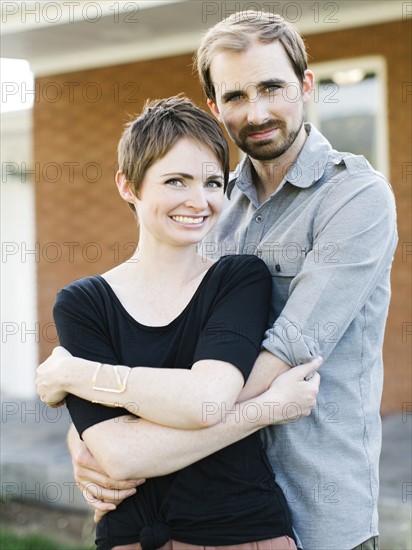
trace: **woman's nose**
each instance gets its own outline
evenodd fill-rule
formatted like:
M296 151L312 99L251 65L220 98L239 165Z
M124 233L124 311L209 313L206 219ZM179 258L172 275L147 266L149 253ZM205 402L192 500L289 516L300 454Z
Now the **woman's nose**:
M195 186L190 189L189 194L185 201L185 206L190 208L195 209L200 211L204 209L208 206L208 202L206 198L204 187L199 187Z

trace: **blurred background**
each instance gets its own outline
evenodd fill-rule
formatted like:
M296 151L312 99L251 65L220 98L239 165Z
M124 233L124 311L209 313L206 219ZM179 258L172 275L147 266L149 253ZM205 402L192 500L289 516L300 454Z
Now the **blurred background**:
M411 288L412 243L411 224L411 183L412 177L411 136L412 108L411 43L412 2L389 0L271 2L159 1L75 1L2 2L1 75L1 125L2 341L1 392L6 422L22 423L22 403L32 403L37 418L34 384L35 367L58 343L51 312L57 291L73 279L102 272L124 261L135 249L137 233L134 217L118 196L112 180L117 169L116 148L124 123L141 108L146 98L163 97L183 92L204 109L207 103L192 67L192 57L202 34L212 25L236 11L260 9L281 15L299 29L307 45L310 66L317 79L312 103L307 108L306 117L326 135L336 149L362 154L391 181L397 203L399 223L399 244L392 271L392 298L384 345L385 380L382 407L383 418L397 415L400 424L411 425L412 394L411 343L412 339ZM405 502L403 492L412 493L411 474L404 479L395 499ZM231 144L232 167L238 162L241 153Z

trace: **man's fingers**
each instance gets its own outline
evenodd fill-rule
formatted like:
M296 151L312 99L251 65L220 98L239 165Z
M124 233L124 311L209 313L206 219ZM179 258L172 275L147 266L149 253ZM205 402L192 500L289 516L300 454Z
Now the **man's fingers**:
M107 503L118 503L127 498L135 494L136 490L135 488L126 490L110 489L104 489L97 485L88 483L83 487L82 491L83 495L89 502L97 501L103 501Z
M95 511L94 516L94 523L97 524L102 518L105 514L99 511Z
M145 482L145 480L134 480L116 481L97 471L75 466L75 475L76 481L82 485L90 484L108 490L131 490Z
M51 408L58 408L62 406L66 403L66 401L65 399L55 403L47 403L47 406Z
M116 505L115 504L110 502L106 502L102 500L95 499L89 500L85 499L87 503L93 510L102 512L106 513L108 512L116 509Z
M112 510L95 510L94 517L94 522L97 524L104 516L108 512Z

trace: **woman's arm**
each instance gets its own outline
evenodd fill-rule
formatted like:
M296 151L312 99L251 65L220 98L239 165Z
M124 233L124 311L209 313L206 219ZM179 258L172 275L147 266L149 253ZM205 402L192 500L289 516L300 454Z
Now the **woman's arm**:
M173 427L188 429L204 428L220 421L220 410L232 409L257 356L268 319L271 291L271 277L264 263L253 256L232 257L224 263L219 279L214 282L218 288L201 332L196 336L197 342L191 369L133 367L99 363L82 358L57 358L56 353L38 369L38 390L43 400L50 403L60 401L67 392L93 403L100 403L108 407L120 407L134 414L156 423ZM204 414L211 409L215 410L217 414Z
M95 512L95 522L123 500L136 492L135 488L146 480L140 479L119 481L113 479L105 472L72 426L68 435L68 446L73 461L75 478L85 500ZM124 473L129 477L137 473L138 468L140 474L150 477L154 476L153 466L158 464L157 458L160 451L157 445L165 437L169 441L169 445L161 450L164 463L172 472L179 467L177 461L189 455L182 450L182 437L189 437L187 444L193 445L198 451L208 452L208 439L203 436L208 434L209 430L201 432L201 437L197 436L195 431L184 432L163 426L156 427L152 423L140 420L140 426L129 424L127 429L131 429L129 441L136 446L129 451L137 460L141 460L141 453L145 454L145 464L134 463L136 470L130 470ZM241 393L239 399L244 400L262 393L269 388L281 369L290 370L282 362L266 351L262 351L256 361L247 383ZM295 421L300 417L292 418L289 415L292 410L303 416L308 412L303 400L307 398L303 392L313 392L320 379L317 374L309 385L299 384L290 377L285 377L282 382L295 392L288 397L299 405L293 409L288 409L288 421ZM121 457L112 457L113 463L107 465L112 473L121 473L112 470L115 465L120 463ZM286 400L285 390L278 386L279 400ZM117 433L109 433L111 440L116 441ZM143 435L143 442L138 435ZM272 421L275 422L275 415L273 415ZM157 430L156 437L153 430ZM90 438L94 437L90 431ZM117 420L122 422L125 418ZM89 443L93 446L93 440Z
M294 421L309 414L314 406L320 379L318 373L306 382L305 377L310 373L314 373L322 361L315 360L310 363L296 367L277 377L268 390L259 396L235 405L230 410L218 412L220 422L203 430L182 430L163 426L132 416L109 420L90 427L83 434L84 441L103 470L112 478L117 480L138 479L163 475L183 468L245 437L267 425ZM215 413L214 407L210 406L206 415ZM294 417L290 416L290 403L294 403L293 411Z
M163 425L184 429L205 428L221 420L217 410L232 408L243 386L243 378L241 372L234 366L226 362L213 360L196 361L191 370L160 368L115 366L73 357L65 354L61 348L56 348L52 355L37 369L37 389L42 400L48 403L56 403L62 400L68 392L88 401L109 406L123 407L132 414ZM217 414L204 414L213 407ZM120 392L114 391L120 387Z
M244 387L241 391L238 397L239 402L247 400L259 395L266 391L270 386L276 377L289 370L292 367L266 350L262 350L256 360L251 373Z
M276 376L288 369L288 365L268 352L263 350L258 357L246 384L242 390L243 381L237 368L219 361L202 361L195 364L191 370L135 367L130 373L128 367L116 366L120 381L127 379L127 386L124 393L104 392L92 389L92 378L100 363L73 357L61 348L56 348L50 358L39 367L37 383L39 392L43 400L49 403L55 403L63 399L66 393L74 394L88 401L94 402L99 401L107 406L111 404L126 409L132 414L160 424L183 429L205 428L220 421L222 407L229 411L236 401L244 401L266 391ZM105 388L114 387L117 382L112 365L102 365L95 382ZM212 409L215 414L209 414Z

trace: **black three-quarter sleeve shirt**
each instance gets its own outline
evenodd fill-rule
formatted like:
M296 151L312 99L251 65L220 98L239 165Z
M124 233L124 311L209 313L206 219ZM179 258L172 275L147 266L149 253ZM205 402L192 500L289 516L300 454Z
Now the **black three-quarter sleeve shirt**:
M268 318L271 296L271 278L265 264L254 256L224 256L209 269L189 303L177 317L166 326L152 327L141 324L128 314L105 279L99 276L83 278L70 284L59 292L54 309L54 317L61 344L76 356L105 363L147 367L190 368L196 361L207 359L226 361L238 367L246 381L258 354ZM98 549L104 550L116 545L140 542L144 548L156 548L171 538L192 544L215 545L238 544L286 535L293 537L287 506L283 494L277 485L258 436L254 434L173 474L147 480L134 496L127 499L99 522L97 530ZM129 413L125 410L91 403L74 396L68 396L67 403L73 421L80 434L97 423ZM260 411L254 409L250 413L252 421Z

